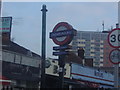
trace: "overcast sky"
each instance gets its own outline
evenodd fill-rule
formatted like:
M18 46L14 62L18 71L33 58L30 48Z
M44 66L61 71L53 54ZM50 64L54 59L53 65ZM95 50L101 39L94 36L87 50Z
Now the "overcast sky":
M41 9L43 4L46 4L48 10L47 15L47 28L46 39L46 57L53 57L52 54L53 50L52 49L53 46L56 46L53 42L49 37L49 34L57 23L62 22L67 22L73 26L73 28L74 28L79 31L102 31L102 22L104 19L105 28L106 30L110 28L111 28L111 26L115 27L115 25L118 21L118 3L116 2L65 2L58 2L60 3L54 2L44 2L46 3L40 2L4 2L2 5L2 16L6 17L8 16L12 16L13 18L12 30L11 35L12 38L16 38L13 40L20 45L25 47L41 55L41 42L42 24L42 14Z

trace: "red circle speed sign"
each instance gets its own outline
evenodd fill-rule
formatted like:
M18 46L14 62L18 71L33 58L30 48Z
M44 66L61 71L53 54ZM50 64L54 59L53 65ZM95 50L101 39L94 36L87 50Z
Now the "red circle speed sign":
M120 48L120 28L116 28L112 30L108 35L108 43L109 43L111 47L116 48Z
M114 49L110 52L109 57L109 59L111 63L115 64L119 64L120 62L120 50L118 49Z

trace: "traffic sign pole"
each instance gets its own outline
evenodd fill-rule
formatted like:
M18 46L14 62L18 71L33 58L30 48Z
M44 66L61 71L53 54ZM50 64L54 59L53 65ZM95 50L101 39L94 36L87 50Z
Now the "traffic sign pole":
M65 55L60 55L59 58L59 69L61 69L59 73L59 88L62 90L63 90L64 84L64 69L65 63L64 59Z
M120 49L119 51L120 45L120 29L116 23L116 28L111 31L108 35L108 42L110 46L114 48L119 48L115 50L112 50L109 56L110 58L109 59L114 65L114 86L116 90L119 90L119 62L120 64L119 60L120 56L119 53Z
M75 29L74 30L72 26L65 22L61 22L59 23L55 26L53 30L50 34L50 38L52 39L55 44L59 45L61 46L53 47L53 50L57 50L55 51L59 50L59 52L53 52L53 55L59 56L59 88L62 90L63 90L64 84L64 69L65 63L64 58L68 52L64 50L69 49L70 49L69 45L68 44L72 41L73 37L74 36L75 36L77 31Z
M118 90L119 90L119 64L115 64L114 67L114 87Z

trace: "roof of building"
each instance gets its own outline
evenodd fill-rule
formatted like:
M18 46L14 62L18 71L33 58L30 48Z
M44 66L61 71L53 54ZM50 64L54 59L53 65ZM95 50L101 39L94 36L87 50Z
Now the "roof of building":
M41 56L27 49L22 46L21 46L14 42L11 41L10 40L8 45L2 45L2 49L8 50L11 51L22 54L29 56L40 58L41 58Z
M82 59L83 58L81 58L74 53L73 52L69 52L69 53L70 54L66 55L65 60L65 62L72 62L80 64L83 64Z

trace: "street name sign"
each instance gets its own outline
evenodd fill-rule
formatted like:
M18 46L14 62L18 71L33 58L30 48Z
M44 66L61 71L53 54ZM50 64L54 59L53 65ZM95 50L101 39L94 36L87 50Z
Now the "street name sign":
M53 50L60 50L71 49L73 47L69 45L64 45L62 46L57 46L53 47Z
M68 51L62 51L60 52L53 52L53 55L57 56L64 55L68 55Z

